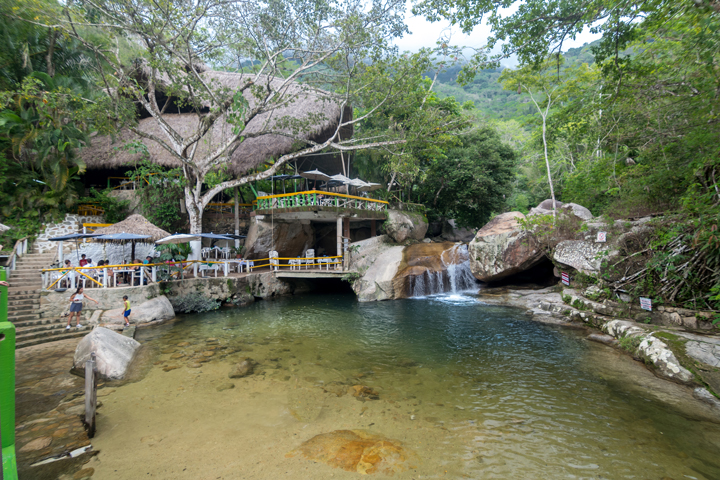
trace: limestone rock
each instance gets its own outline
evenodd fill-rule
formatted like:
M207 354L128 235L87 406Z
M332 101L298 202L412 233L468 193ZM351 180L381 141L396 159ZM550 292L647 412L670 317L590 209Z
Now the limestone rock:
M39 451L49 446L52 442L53 438L49 436L39 437L33 440L26 444L21 448L19 450L20 453Z
M350 244L350 269L362 274L361 278L352 283L353 289L361 302L394 299L395 295L393 284L393 280L403 259L403 247L394 245L386 234Z
M468 243L473 240L476 232L470 229L458 227L454 219L449 219L442 222L441 238L446 241L451 242L457 242Z
M228 374L229 378L241 378L250 375L254 372L254 364L253 360L249 358L245 358L238 364L234 367L232 371Z
M468 247L469 251L471 271L476 278L484 282L494 282L529 269L539 263L545 255L536 245L534 240L523 232L518 221L526 218L521 212L509 212L497 216L482 228L478 232Z
M329 433L317 435L303 443L299 448L288 454L289 457L301 454L310 460L324 463L333 467L362 474L372 474L376 473L389 476L405 471L409 468L408 463L412 458L412 454L404 448L399 442L359 430L337 430Z
M563 213L569 213L579 218L584 221L591 220L594 218L591 212L586 208L578 204L574 203L565 203L560 208ZM552 202L548 203L551 207Z
M308 223L302 223L298 221L288 223L276 221L271 222L269 218L258 216L251 222L245 244L246 249L245 256L250 259L257 258L267 258L269 252L273 249L278 252L280 257L296 257L304 254L305 250L313 247L315 236L312 226Z
M420 241L424 238L428 228L428 222L422 214L393 210L388 210L388 218L384 224L385 233L391 237L396 243L402 243L409 239Z
M96 367L101 378L112 380L118 380L123 378L140 345L140 343L131 338L122 335L102 327L96 327L93 331L82 339L77 346L72 367L76 370L84 372L85 362L89 359L92 352L96 353Z
M583 273L590 275L598 273L600 269L603 257L602 253L608 249L607 244L596 243L583 240L566 240L559 243L553 252L553 260L558 263L565 265Z
M546 199L540 203L537 207L531 209L528 216L539 215L553 215L553 204L552 199ZM556 213L565 204L557 200L555 201Z
M361 397L373 399L378 399L379 397L378 392L369 387L361 385L354 385L348 389L348 394L349 394L355 397Z
M161 323L175 318L175 312L169 300L163 295L149 300L139 305L131 305L131 315L130 320L132 324L145 324L153 322L157 323ZM116 309L105 311L100 318L100 323L111 324L123 324L125 320L122 314L123 308Z
M692 373L683 367L681 365L673 353L664 342L654 337L650 334L642 340L638 348L638 352L642 354L646 361L649 361L654 364L660 374L665 377L679 382L688 384L693 383L694 378Z

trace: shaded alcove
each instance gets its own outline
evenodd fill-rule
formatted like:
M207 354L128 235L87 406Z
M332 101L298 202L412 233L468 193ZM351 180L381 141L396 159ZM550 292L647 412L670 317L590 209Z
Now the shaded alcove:
M484 285L490 287L519 286L528 286L535 285L543 287L551 286L557 284L559 280L553 273L554 265L547 257L543 257L543 259L536 265L527 270L504 278L495 282L488 282Z

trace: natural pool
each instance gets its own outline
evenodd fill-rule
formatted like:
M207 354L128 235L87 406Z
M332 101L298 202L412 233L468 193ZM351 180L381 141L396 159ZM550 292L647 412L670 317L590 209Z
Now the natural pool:
M657 379L639 363L610 348L584 340L587 332L550 327L529 321L521 310L484 305L471 295L446 295L389 302L357 303L352 295L305 295L255 303L250 307L181 317L171 324L139 331L137 340L146 345L146 369L137 381L100 390L98 433L92 444L101 452L88 466L96 468L95 478L313 478L356 478L359 474L306 458L297 448L314 436L340 430L355 430L397 441L405 455L394 478L567 478L720 479L720 425L707 420L708 408L692 399L685 388ZM228 379L232 367L247 356L258 363L252 376ZM346 392L356 384L376 390L379 399L357 398Z

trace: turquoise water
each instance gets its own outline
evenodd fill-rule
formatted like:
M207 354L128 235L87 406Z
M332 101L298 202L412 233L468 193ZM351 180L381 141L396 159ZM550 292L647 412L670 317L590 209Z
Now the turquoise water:
M700 404L694 404L685 389L657 379L638 363L608 347L586 341L587 331L561 329L532 322L518 309L485 305L470 295L448 295L388 302L357 303L352 295L309 295L257 302L249 307L182 316L175 322L155 328L138 330L137 339L156 351L154 372L136 384L120 387L108 399L123 405L144 389L173 391L176 382L196 373L210 386L227 379L226 371L245 356L258 362L251 387L289 400L280 402L293 416L268 417L267 424L278 425L278 437L297 427L297 436L287 440L289 446L301 439L305 425L319 429L363 428L400 441L420 459L416 468L398 478L572 478L705 479L720 478L720 426L707 420ZM377 391L379 399L363 401L360 417L347 414L359 402L345 393L351 385L365 385ZM198 401L219 405L242 393L221 395L213 388L197 389ZM296 478L320 478L345 472L308 461L313 473L297 473ZM181 408L185 398L176 394L162 397L164 408ZM290 388L303 389L302 408L297 406ZM210 338L216 354L206 358L200 357ZM277 468L298 468L299 464L280 459ZM189 364L203 361L202 375ZM158 371L169 366L177 369L166 374ZM235 393L246 379L238 379ZM264 415L261 407L252 415Z

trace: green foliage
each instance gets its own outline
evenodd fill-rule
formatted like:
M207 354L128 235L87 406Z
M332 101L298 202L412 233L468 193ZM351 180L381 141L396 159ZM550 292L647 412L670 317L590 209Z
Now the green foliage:
M122 200L108 194L113 191L108 189L101 191L91 188L90 191L90 197L86 197L79 200L82 203L87 203L96 204L104 210L104 214L105 220L109 223L116 223L125 219L128 214L130 201L126 200Z
M215 310L219 308L221 302L217 300L208 297L199 292L194 292L186 295L172 298L171 302L175 311L183 313L190 313L194 312L199 313Z
M348 272L341 277L341 280L352 284L353 283L361 278L361 277L360 273L356 272Z
M461 145L448 148L443 159L432 160L425 175L425 180L418 188L419 200L428 207L428 215L432 218L454 218L460 226L480 227L488 221L492 213L502 211L505 197L510 195L516 157L515 152L500 140L498 133L492 127L483 127L460 137Z
M640 344L644 338L641 336L624 336L619 339L619 346L623 349L630 353L634 354L637 350Z
M155 225L167 231L177 231L184 221L184 217L181 212L180 201L185 198L182 186L184 180L179 169L166 169L147 160L142 160L135 165L135 169L126 173L131 181L136 182L137 188L136 192L140 197L140 206L142 215ZM145 153L147 152L143 144L133 143L125 147Z
M157 260L160 263L166 263L167 266L157 267L157 281L162 282L179 279L183 268L182 261L186 260L192 250L189 244L165 244L154 247L160 254Z

